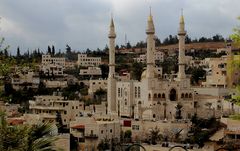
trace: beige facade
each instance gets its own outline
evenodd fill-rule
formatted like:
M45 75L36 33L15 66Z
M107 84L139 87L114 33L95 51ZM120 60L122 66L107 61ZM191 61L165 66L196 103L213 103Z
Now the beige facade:
M80 111L83 111L84 106L83 102L79 102L78 100L64 100L64 98L60 96L54 95L50 95L42 96L44 95L40 96L35 96L35 100L30 100L29 103L29 108L32 114L36 114L40 115L43 120L43 122L48 121L51 123L55 123L56 118L56 114L59 113L61 114L62 120L64 125L68 125L66 126L69 127L70 120L71 121L75 120L75 118L80 116Z
M155 61L163 62L164 60L164 56L165 56L164 52L160 51L156 51L154 54L154 57ZM134 58L134 61L141 63L139 62L143 63L146 63L147 56L145 55L147 54L141 54L141 56L140 54L138 58Z
M11 82L14 89L17 90L22 89L26 87L26 88L30 88L37 89L40 82L40 79L38 74L32 71L28 71L24 72L19 72L15 74L11 77Z
M84 76L101 76L102 74L102 72L100 68L98 67L89 67L86 69L80 69L80 71L79 75Z
M70 122L70 133L75 137L77 137L80 147L83 150L97 150L97 147L101 140L106 139L110 141L112 140L110 139L115 139L119 140L120 138L120 122L107 116L103 116L105 117L80 117L78 118L74 121Z
M107 80L104 80L101 79L97 80L89 80L89 84L88 93L89 95L93 95L94 93L95 92L100 89L107 90Z
M225 87L227 86L227 58L225 55L224 57L218 58L208 58L204 59L209 63L207 64L209 68L208 71L206 78L206 82L203 83L203 85L208 86Z
M53 80L55 81L51 80L45 80L43 81L47 89L48 88L66 88L68 85L67 81L61 81Z
M78 54L78 60L77 62L78 66L86 66L84 67L93 66L99 66L101 63L101 58L99 57L88 57L87 54Z
M47 54L48 55L42 55L42 59L41 70L45 73L43 74L50 75L61 76L63 75L63 71L65 68L65 58L53 57L51 55Z
M174 78L174 75L167 76L162 74L162 69L155 66L155 54L156 54L154 38L155 30L153 22L153 18L150 13L147 23L147 27L146 31L147 37L147 51L146 55L147 69L143 72L141 77L141 81L128 80L122 81L117 81L115 90L112 87L109 91L113 92L114 91L116 95L115 112L118 116L127 117L131 117L135 119L146 120L174 120L179 112L176 108L177 104L181 106L181 115L183 119L187 119L191 117L194 113L194 92L190 85L190 79L185 74L185 65L186 63L185 58L184 41L186 33L184 29L184 21L182 15L180 19L179 38L179 71L176 78Z

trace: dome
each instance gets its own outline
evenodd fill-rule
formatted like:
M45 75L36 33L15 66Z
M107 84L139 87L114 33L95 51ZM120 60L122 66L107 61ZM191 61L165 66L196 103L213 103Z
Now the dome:
M146 78L146 75L147 71L145 69L142 73L141 78L141 80Z
M146 78L147 74L147 70L146 69L142 72L141 76L141 80ZM154 78L158 78L158 73L157 75L156 70L154 70Z

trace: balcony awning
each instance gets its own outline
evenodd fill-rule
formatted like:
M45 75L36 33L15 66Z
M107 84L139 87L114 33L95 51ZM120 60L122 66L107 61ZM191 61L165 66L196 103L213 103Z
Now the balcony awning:
M85 129L85 125L75 125L70 128L77 129Z

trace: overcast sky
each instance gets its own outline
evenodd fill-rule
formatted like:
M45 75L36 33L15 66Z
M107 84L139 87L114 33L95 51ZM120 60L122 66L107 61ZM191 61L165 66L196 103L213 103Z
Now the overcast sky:
M134 44L139 41L146 39L145 31L147 18L149 14L149 6L152 6L152 13L156 30L156 34L161 40L170 34L175 35L177 32L180 12L182 7L184 10L186 29L190 38L197 38L202 36L209 37L219 33L225 37L231 34L233 28L240 24L237 20L237 16L240 16L240 0L0 0L0 14L1 18L0 25L0 37L5 37L5 44L10 45L11 53L15 53L18 45L23 52L27 49L41 48L44 52L48 45L55 45L56 50L60 49L64 50L67 43L75 50L82 51L87 48L94 49L99 48L103 49L108 42L107 36L111 13L113 14L117 36L116 43L120 45L125 43L125 35L127 35L127 40Z

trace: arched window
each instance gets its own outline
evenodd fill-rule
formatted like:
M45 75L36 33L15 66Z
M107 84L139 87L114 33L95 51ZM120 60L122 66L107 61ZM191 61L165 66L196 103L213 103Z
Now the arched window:
M161 94L158 94L158 98L161 98Z
M177 93L175 89L171 89L169 95L170 100L172 101L176 101L177 99Z
M190 92L189 97L190 98L192 98L192 94Z
M148 97L151 98L151 95L150 92Z
M137 98L137 87L135 87L135 98Z
M165 94L163 92L162 97L163 98L165 98Z
M184 93L182 93L181 96L181 98L184 98Z
M157 94L155 92L154 97L155 98L157 98Z
M188 93L186 93L185 96L185 98L188 98Z
M138 87L138 97L139 99L141 95L140 88L141 87Z

